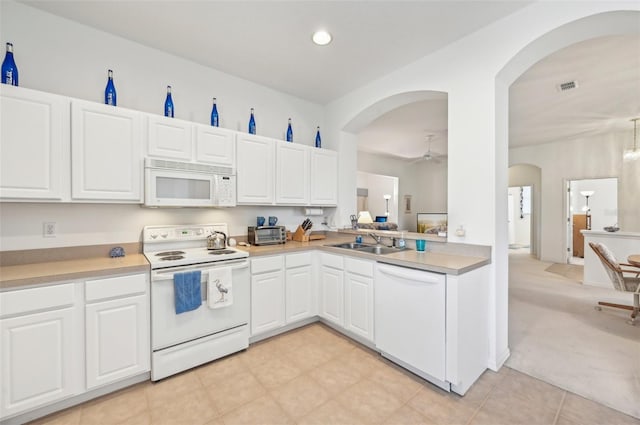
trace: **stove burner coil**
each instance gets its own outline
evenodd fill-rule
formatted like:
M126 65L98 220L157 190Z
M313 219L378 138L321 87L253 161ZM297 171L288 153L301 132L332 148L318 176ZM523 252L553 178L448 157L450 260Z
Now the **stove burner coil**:
M209 254L214 255L232 254L236 252L235 251L229 250L213 250L209 252Z
M165 256L160 258L160 260L165 261L177 260L184 259L185 257L181 255L171 255L169 256Z
M184 254L186 253L183 251L168 251L164 252L161 252L154 255L162 257L167 256L172 256Z

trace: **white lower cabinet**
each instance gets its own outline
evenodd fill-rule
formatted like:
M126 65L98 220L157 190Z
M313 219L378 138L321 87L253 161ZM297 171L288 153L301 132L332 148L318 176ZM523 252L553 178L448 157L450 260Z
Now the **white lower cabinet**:
M111 277L0 292L0 323L1 335L0 358L2 394L0 398L0 421L85 393L98 387L138 375L150 370L149 280L147 272Z
M5 292L0 294L1 314L0 324L1 330L1 343L0 356L2 393L0 409L0 419L56 402L82 392L82 358L80 308L75 283Z
M344 328L344 287L343 264L343 257L331 254L320 253L320 280L319 284L320 306L320 317Z
M290 254L285 257L286 269L286 303L285 307L286 315L286 324L311 317L316 315L316 310L315 306L316 302L315 291L312 268L312 252L304 252L306 253Z
M147 276L142 274L86 281L86 294L87 304L85 308L86 320L85 334L86 348L86 389L90 389L150 370L150 345L148 287Z
M283 256L273 256L271 257L251 259L251 335L263 333L284 326L285 322L285 306L284 277Z
M345 293L345 315L344 328L370 341L374 340L374 272L375 263L370 261L356 259L347 257L345 260L345 273L344 277Z

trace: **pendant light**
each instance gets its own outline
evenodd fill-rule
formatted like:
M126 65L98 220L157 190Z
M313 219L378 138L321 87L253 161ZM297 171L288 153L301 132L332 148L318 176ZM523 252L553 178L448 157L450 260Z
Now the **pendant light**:
M640 118L634 118L630 120L634 122L634 135L633 137L634 141L633 150L625 150L623 157L624 161L634 161L640 159L640 150L637 145L637 122Z

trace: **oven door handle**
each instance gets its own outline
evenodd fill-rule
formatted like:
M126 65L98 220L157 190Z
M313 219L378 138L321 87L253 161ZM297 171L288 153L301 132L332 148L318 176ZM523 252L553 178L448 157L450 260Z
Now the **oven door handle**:
M187 266L175 267L159 271L152 271L151 280L153 282L164 280L173 280L175 273L179 273L187 271L193 271L202 270L202 276L206 281L208 277L208 271L218 269L224 267L229 267L233 269L244 269L249 267L249 262L243 259L242 260L225 262L224 265L220 264L221 265L212 266L211 264L199 267L195 266Z

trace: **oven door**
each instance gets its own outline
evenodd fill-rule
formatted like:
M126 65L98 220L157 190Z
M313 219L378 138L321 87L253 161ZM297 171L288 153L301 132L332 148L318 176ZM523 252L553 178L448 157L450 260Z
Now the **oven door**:
M147 168L145 171L145 205L156 207L162 206L173 207L209 207L214 205L214 200L215 176L211 174L172 170L163 170Z
M199 266L191 266L177 267L161 270L152 270L151 285L151 304L152 350L155 351L182 343L200 338L242 325L248 324L250 315L250 284L249 263L246 259L226 261ZM202 270L202 281L201 279L203 303L198 309L180 314L175 313L173 274L182 271ZM207 305L207 286L209 271L229 266L232 270L233 304L222 308L210 309Z

